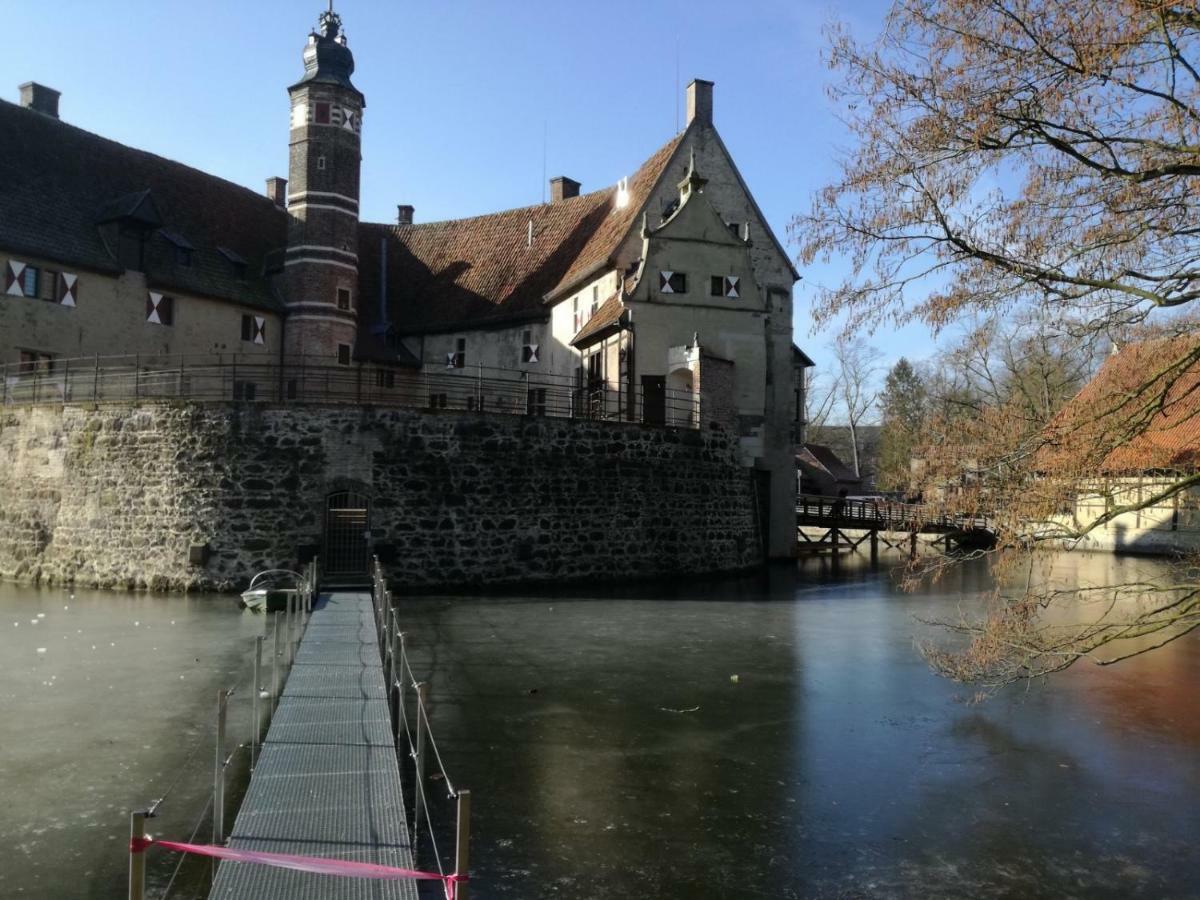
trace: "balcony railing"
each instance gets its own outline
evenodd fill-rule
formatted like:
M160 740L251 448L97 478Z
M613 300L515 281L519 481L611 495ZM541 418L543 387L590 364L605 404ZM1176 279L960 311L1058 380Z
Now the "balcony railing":
M625 422L676 428L700 428L700 405L697 393L667 389L646 391L641 385L581 384L574 377L519 370L473 367L412 371L361 364L333 365L327 359L264 363L262 357L204 355L165 357L85 357L3 365L0 399L4 406L123 403L145 401L235 402L251 404L346 404Z

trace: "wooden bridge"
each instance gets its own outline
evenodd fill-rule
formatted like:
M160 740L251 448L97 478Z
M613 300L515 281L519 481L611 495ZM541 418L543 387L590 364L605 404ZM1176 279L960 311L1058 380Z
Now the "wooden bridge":
M994 537L984 516L949 515L933 506L925 504L909 504L884 500L856 498L839 498L801 494L796 497L797 537L801 551L855 550L868 541L873 558L882 544L888 548L904 550L915 556L919 535L927 535L944 544L946 550L976 549L993 545ZM808 531L818 532L814 540Z

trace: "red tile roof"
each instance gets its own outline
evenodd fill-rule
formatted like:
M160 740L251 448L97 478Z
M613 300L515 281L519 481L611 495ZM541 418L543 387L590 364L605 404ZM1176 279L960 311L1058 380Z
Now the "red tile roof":
M359 226L360 328L378 326L382 246L387 248L387 321L402 333L420 333L508 324L546 317L545 297L564 291L608 264L687 132L664 144L629 180L629 203L618 209L616 186L557 202L458 220L401 226L365 223Z
M591 337L618 323L625 309L618 294L613 293L597 310L590 318L577 335L571 340L571 345L578 347L585 345Z
M1200 460L1200 333L1130 344L1108 358L1092 381L1060 412L1046 432L1046 444L1039 453L1038 467L1048 472L1085 469L1113 474L1166 470L1195 469Z

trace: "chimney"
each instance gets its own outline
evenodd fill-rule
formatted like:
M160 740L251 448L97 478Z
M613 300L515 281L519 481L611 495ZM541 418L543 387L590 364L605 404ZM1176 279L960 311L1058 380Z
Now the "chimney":
M397 225L409 225L413 224L413 219L415 210L413 205L401 204L397 206Z
M27 82L19 86L20 98L20 105L55 118L59 118L58 105L60 92L35 82Z
M581 184L573 179L561 176L550 179L551 197L551 203L560 202L565 199L578 197L580 192Z
M713 122L713 92L714 82L699 79L695 79L687 87L687 124L690 126L694 120L699 120L701 124L711 126Z
M286 188L287 184L287 179L277 176L266 179L266 196L273 200L277 207L286 208L287 202Z

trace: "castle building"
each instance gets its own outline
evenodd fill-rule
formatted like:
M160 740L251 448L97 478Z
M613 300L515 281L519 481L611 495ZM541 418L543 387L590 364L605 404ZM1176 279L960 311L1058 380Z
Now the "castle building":
M267 179L265 196L172 161L104 139L59 120L57 92L36 83L22 85L19 105L0 101L0 356L10 402L16 385L32 377L71 394L64 369L121 358L142 369L213 357L241 367L229 383L237 401L303 401L313 385L342 370L355 389L340 399L368 403L400 403L470 413L557 414L679 428L721 428L737 433L742 463L758 473L769 556L794 554L795 445L800 425L805 357L792 343L792 289L798 275L760 210L714 125L714 84L696 79L687 88L687 126L615 185L585 193L571 177L553 178L549 203L452 221L421 223L411 206L400 205L395 223L363 222L359 210L365 97L353 83L354 60L338 15L324 12L303 51L304 75L290 87L289 177Z

